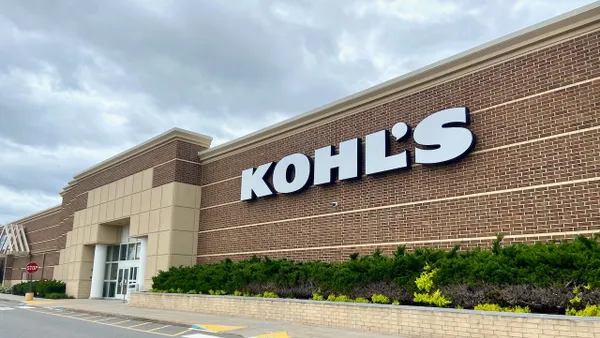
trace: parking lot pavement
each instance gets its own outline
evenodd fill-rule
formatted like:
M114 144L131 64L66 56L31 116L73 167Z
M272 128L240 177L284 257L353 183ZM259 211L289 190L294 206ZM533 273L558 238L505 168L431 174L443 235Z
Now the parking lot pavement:
M37 336L62 338L79 337L102 338L133 337L137 338L161 336L166 337L178 337L201 332L190 327L152 323L107 316L99 316L65 310L59 308L24 305L0 301L0 337L33 337ZM213 333L208 336L215 336ZM216 336L225 337L217 334Z
M311 326L298 323L282 321L271 321L238 317L187 312L133 307L123 301L107 300L73 299L55 300L36 299L25 304L23 296L17 296L0 294L0 320L3 315L12 316L22 310L31 311L31 316L36 315L32 320L39 321L43 326L48 320L38 317L42 315L49 317L77 322L76 327L87 326L82 332L93 330L115 329L130 334L126 337L145 334L141 337L160 336L195 338L216 337L247 338L336 338L340 337L351 338L387 338L400 336L325 327ZM20 314L14 321L0 322L0 337L20 337L14 323L27 323L23 319L28 314ZM2 334L8 325L10 331L6 335ZM42 337L54 337L49 329L49 334ZM85 335L80 337L97 337L94 335ZM59 332L55 337L63 337ZM30 338L32 334L21 336Z

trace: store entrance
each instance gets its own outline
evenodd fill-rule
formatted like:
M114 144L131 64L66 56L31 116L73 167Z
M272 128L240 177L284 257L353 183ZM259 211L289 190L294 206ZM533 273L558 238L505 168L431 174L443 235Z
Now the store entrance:
M130 291L136 289L138 284L141 248L141 242L129 242L118 245L108 246L107 251L103 290L103 298L127 299Z
M130 290L135 290L137 284L138 266L132 267L127 268L119 268L117 275L117 286L115 298L121 299L127 299Z

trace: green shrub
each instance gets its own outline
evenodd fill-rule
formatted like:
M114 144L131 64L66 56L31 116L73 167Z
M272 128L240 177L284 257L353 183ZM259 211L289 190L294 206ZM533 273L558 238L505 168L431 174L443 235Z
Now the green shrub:
M400 305L400 302L398 300L394 300L392 303L392 305Z
M46 296L47 299L72 299L75 297L71 297L67 295L64 293L51 293Z
M365 298L359 297L355 299L354 298L354 302L359 303L369 303L369 300Z
M234 291L234 296L243 296L243 293L237 290Z
M187 292L194 290L205 294L212 290L220 290L231 295L237 290L243 294L262 294L267 290L276 294L306 299L322 300L322 294L346 295L352 298L369 297L374 294L384 295L390 299L397 299L403 304L414 303L439 306L450 303L468 308L487 303L530 305L533 310L564 314L568 305L579 312L588 304L597 304L600 284L600 244L595 235L589 238L581 236L571 241L545 243L504 245L500 235L488 249L460 250L459 246L449 251L441 249L417 248L411 253L401 246L394 252L393 257L385 257L379 250L370 255L354 255L343 263L315 262L295 262L284 259L253 258L238 262L226 259L219 263L171 268L167 271L163 271L153 278L153 287L159 290L180 290ZM570 294L571 288L566 289L564 285L579 285L584 294ZM576 297L582 298L578 302L568 303Z
M191 290L186 293L190 294L197 294L197 291L195 290Z
M58 293L58 294L66 292L66 287L65 283L61 281L51 280L42 280L38 281L32 281L32 290L36 297L46 298L46 296L52 293ZM29 292L29 282L23 282L18 284L17 284L12 287L12 294L19 295L25 295L25 293Z
M503 307L497 304L481 304L476 306L475 306L474 310L487 311L504 312L525 313L531 313L529 307L522 307L518 306L512 307Z
M8 294L12 293L12 288L13 287L7 286L0 285L0 293L4 294Z
M212 295L225 295L228 293L224 290L211 290L213 289L209 290L209 294Z
M371 298L371 299L373 303L382 304L388 304L390 303L390 299L387 297L383 295L379 294L374 294Z

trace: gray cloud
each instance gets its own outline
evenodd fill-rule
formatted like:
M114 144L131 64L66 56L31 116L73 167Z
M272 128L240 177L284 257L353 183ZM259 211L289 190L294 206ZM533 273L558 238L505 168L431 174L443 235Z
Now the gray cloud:
M591 2L587 0L567 1L444 0L364 1L191 1L98 1L93 4L83 1L3 1L0 17L0 128L0 224L61 202L57 193L74 174L102 160L175 126L210 135L221 143L350 94L516 30Z

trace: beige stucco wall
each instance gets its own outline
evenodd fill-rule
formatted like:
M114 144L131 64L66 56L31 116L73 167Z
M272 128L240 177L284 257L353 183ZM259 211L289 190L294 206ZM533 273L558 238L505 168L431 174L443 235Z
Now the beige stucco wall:
M524 338L555 337L600 337L600 318L531 314L503 313L463 310L403 306L309 301L305 300L272 299L226 296L147 293L133 293L130 299L130 304L137 307L152 308L234 316L250 317L268 320L282 320L318 326L353 329L363 331L402 335L404 337L442 338L467 337L489 338L494 337L520 337Z
M161 270L166 270L172 266L195 264L199 218L200 198L200 187L176 182L152 188L153 169L151 168L88 192L87 208L75 213L73 229L67 233L66 248L60 251L59 265L55 269L54 278L67 282L67 293L78 298L89 298L95 244L115 245L120 243L120 227L129 226L129 237L147 237L147 260L145 276L145 289L151 288L151 278Z
M144 287L148 290L151 286L151 278L161 270L166 270L172 266L188 266L194 264L197 250L197 243L200 201L200 188L197 186L175 182L151 189L150 198L150 208L145 208L138 214L131 216L130 231L130 237L136 237L147 236L147 261Z

